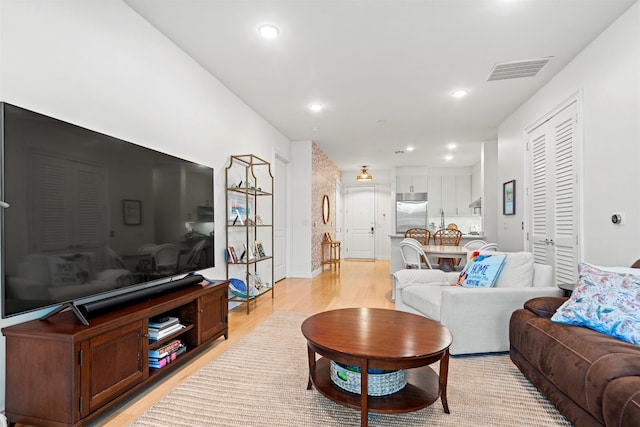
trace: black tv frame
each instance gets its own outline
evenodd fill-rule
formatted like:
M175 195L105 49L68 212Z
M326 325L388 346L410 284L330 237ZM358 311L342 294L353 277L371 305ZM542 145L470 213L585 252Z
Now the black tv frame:
M157 279L135 283L125 288L118 288L106 291L89 294L66 301L50 301L40 306L17 311L10 314L5 313L6 284L5 261L6 248L5 241L5 216L3 210L10 205L4 201L0 199L0 246L2 253L0 257L0 262L2 274L2 284L0 288L1 318L8 318L53 307L59 306L43 316L40 320L46 320L54 314L68 309L72 311L84 325L89 325L87 318L124 305L131 304L146 298L150 298L173 290L194 285L206 279L195 271L181 273ZM62 120L6 102L0 101L0 156L0 160L4 163L5 134L4 129L5 105L13 107L84 130L145 149L197 165L201 165L211 169L212 180L211 185L215 192L215 176L213 168L147 147L143 147L131 142L105 134ZM210 236L211 244L211 266L206 268L215 268L215 243L213 231ZM1 194L5 196L5 175L3 166L0 175L0 184ZM211 196L212 204L214 197L213 190ZM213 206L208 207L213 211Z

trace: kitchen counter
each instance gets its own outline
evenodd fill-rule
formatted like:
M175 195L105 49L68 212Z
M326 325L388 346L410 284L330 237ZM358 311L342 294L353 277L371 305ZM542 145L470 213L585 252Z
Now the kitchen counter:
M400 252L400 243L404 238L404 234L390 234L390 274L392 274L399 270L404 269L404 264L402 260L402 256ZM468 242L472 240L485 240L485 234L463 234L461 240L460 245L462 246Z

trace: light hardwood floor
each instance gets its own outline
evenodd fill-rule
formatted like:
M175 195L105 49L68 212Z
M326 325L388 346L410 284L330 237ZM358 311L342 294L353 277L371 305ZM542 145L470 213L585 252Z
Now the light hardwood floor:
M251 313L246 315L246 305L242 305L229 312L229 340L220 338L199 356L179 370L138 395L126 404L119 407L98 421L95 426L119 427L129 424L188 377L207 364L214 360L231 346L246 335L275 311L292 311L310 314L337 308L353 307L394 308L394 304L388 299L392 284L388 261L358 261L342 260L340 268L336 270L325 268L324 272L311 279L284 279L276 284L273 300L266 295L253 302Z

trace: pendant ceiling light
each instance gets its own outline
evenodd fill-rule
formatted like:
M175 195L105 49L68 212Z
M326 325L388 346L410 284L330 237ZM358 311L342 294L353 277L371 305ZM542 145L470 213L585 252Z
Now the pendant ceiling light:
M368 181L372 181L372 175L367 171L367 167L365 166L364 165L361 171L357 176L357 181L361 181L365 182Z

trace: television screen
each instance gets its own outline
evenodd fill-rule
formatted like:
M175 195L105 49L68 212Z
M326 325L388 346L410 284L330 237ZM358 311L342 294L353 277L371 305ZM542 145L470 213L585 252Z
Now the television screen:
M73 301L84 300L100 294L107 296L168 281L168 279L213 266L214 260L213 169L5 103L1 103L2 154L0 218L2 222L2 299L3 317Z

